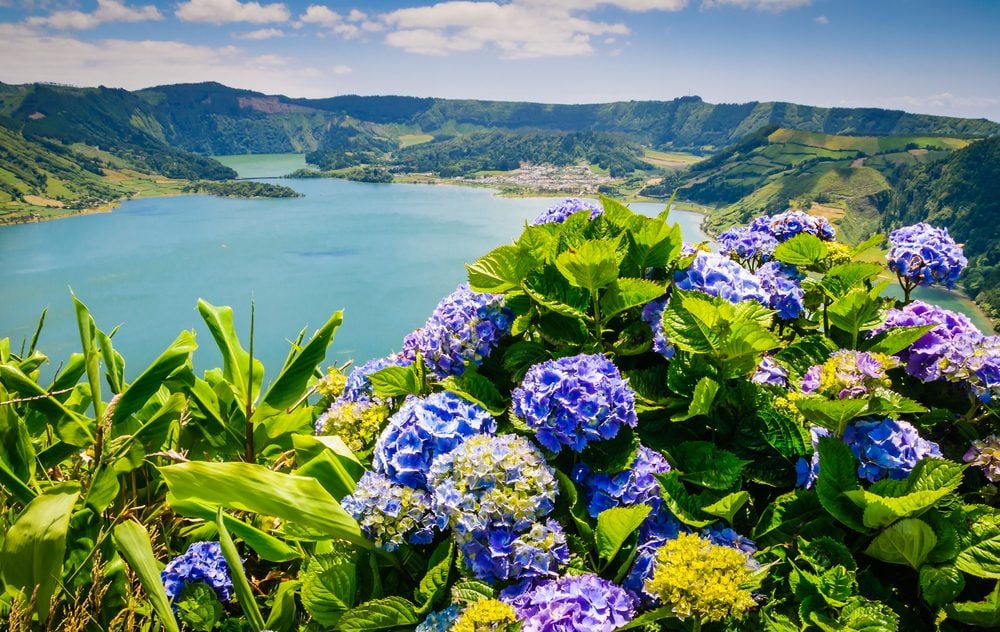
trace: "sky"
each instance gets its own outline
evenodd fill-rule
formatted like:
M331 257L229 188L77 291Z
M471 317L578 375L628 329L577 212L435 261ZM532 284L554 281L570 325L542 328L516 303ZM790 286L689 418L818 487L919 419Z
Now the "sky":
M508 0L478 1L383 0L372 2L313 0L276 2L225 0L0 0L0 81L7 83L49 82L134 89L171 83L215 81L234 87L298 97L383 94L564 103L588 103L700 96L708 102L787 101L818 106L881 107L933 114L1000 119L1000 0Z

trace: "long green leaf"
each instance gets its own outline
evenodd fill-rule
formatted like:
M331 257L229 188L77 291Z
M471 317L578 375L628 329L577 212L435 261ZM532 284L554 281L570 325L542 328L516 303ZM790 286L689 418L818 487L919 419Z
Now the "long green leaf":
M34 398L30 405L47 417L50 424L55 426L61 438L67 442L82 448L93 443L92 421L69 408L58 399L50 395L43 387L23 373L20 369L10 364L0 365L0 380L7 389L20 395Z
M162 354L156 358L150 366L123 391L112 413L112 425L118 424L140 409L159 388L169 375L187 362L191 354L197 347L194 331L183 331Z
M250 354L241 346L233 324L233 310L229 307L216 307L199 298L198 308L223 357L223 376L241 405L250 400L255 400L263 378L264 366L259 360L253 359L253 377L252 392L248 394L247 387L251 363Z
M261 632L264 628L264 620L254 597L253 591L246 577L242 560L236 547L225 525L225 512L219 507L215 522L218 530L221 552L227 563L236 596L239 603L254 632Z
M180 632L160 576L160 570L154 556L147 531L141 524L133 520L129 520L118 525L113 532L113 540L116 547L136 574L146 592L152 606L167 632Z
M72 299L74 304L83 352L86 365L86 371L90 387L95 416L95 420L100 421L103 415L104 407L101 397L101 383L99 373L99 365L100 355L95 345L97 329L89 309L71 292Z
M336 331L343 322L343 311L336 311L331 317L313 336L298 355L286 365L264 395L257 415L262 419L272 414L280 413L301 399L305 392L307 383L318 365L322 363Z
M29 503L7 531L0 556L0 574L7 586L22 590L28 597L36 590L35 611L40 621L45 621L49 613L50 601L60 583L65 552L67 532L72 511L80 493L78 483L66 483L47 490Z
M344 539L369 550L373 545L361 532L358 524L315 479L274 472L263 466L237 462L201 462L193 461L159 468L171 492L178 498L236 510L248 511L289 521L315 532L319 536Z

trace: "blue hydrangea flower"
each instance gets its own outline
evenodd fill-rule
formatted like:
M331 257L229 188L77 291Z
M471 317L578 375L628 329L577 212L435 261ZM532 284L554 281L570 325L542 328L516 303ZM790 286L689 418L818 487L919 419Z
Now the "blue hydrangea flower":
M908 284L912 286L939 283L952 288L968 262L961 249L950 236L946 228L937 228L922 222L915 225L901 228L890 233L890 247L887 257L889 268Z
M778 244L778 240L768 232L752 229L748 226L745 227L733 227L720 234L717 240L720 246L720 253L733 258L743 263L749 263L755 261L765 262L769 260Z
M457 604L453 604L443 609L430 613L423 622L416 627L415 632L448 632L459 616L461 611Z
M220 542L197 542L190 545L185 553L171 560L161 572L161 580L164 585L168 599L172 602L181 594L185 586L190 583L202 582L212 588L221 602L228 602L232 597L233 587L228 565L222 554Z
M445 391L432 394L424 398L409 397L397 413L390 417L389 422L376 442L373 454L373 468L394 482L418 489L426 489L426 476L435 457L448 453L469 436L482 433L491 434L496 431L496 420L481 407L453 393Z
M899 480L904 479L921 459L931 457L942 458L942 454L938 445L921 437L916 428L907 422L888 419L878 421L855 421L847 426L843 438L860 462L857 473L860 477L872 482L887 478Z
M792 267L784 265L779 262L768 262L757 268L756 275L767 298L765 305L777 311L779 319L790 320L798 317L804 310L804 292L799 282L802 276Z
M634 427L638 423L635 408L635 394L610 360L601 355L581 354L536 364L527 371L521 385L512 392L513 412L535 430L538 441L554 453L564 445L579 453L592 441L607 440L616 436L622 424Z
M390 366L396 366L405 367L411 364L412 360L406 358L401 354L393 354L388 356L369 360L359 367L354 368L348 377L342 395L337 399L357 403L361 403L375 400L369 376L374 373Z
M989 336L980 341L962 360L963 364L963 374L967 377L969 386L973 393L985 402L991 402L1000 395L1000 336Z
M479 538L499 528L522 532L553 510L558 488L552 468L547 465L539 450L523 437L509 434L500 436L474 435L448 453L437 457L433 462L427 478L428 486L432 491L438 526L442 528L450 526L458 536L466 534Z
M492 584L499 581L518 580L546 577L556 577L560 567L569 563L569 551L562 528L557 521L549 520L544 523L538 522L525 531L519 532L505 528L493 529L478 537L468 533L456 535L456 540L462 552L466 565L476 577Z
M796 487L812 488L815 483L819 473L819 456L817 447L820 438L831 436L831 431L825 428L813 425L810 429L811 441L813 449L813 454L810 460L800 457L796 464L796 472L797 476Z
M717 523L701 530L701 535L713 543L720 546L727 546L739 550L749 557L758 551L754 542L732 529Z
M642 320L650 326L653 336L652 350L657 353L668 359L672 358L676 350L667 339L663 323L663 313L668 303L668 296L665 295L646 304L643 309L641 316Z
M817 216L812 216L802 211L794 210L788 210L773 216L762 216L753 220L749 226L750 230L754 232L763 232L772 236L779 242L784 242L801 233L807 233L815 235L824 241L832 241L836 235L835 230L826 218Z
M429 370L441 379L450 375L460 375L464 372L466 361L478 366L509 333L513 320L513 313L504 306L502 295L473 292L467 284L463 284L441 301L423 327L407 335L403 342L403 356L411 362L419 351Z
M597 517L601 512L612 507L645 504L656 506L662 503L661 489L654 475L670 471L670 465L660 453L641 445L629 469L613 474L598 472L591 472L588 466L581 462L574 469L572 479L578 484L583 486L588 513L593 517Z
M353 493L344 497L341 506L358 521L364 534L379 548L388 551L394 551L404 542L415 544L428 544L433 540L435 521L431 500L431 496L428 492L393 483L389 478L380 473L368 471L358 481Z
M769 297L762 287L760 280L747 270L734 261L721 255L703 251L698 251L689 268L675 272L674 282L677 288L688 291L695 290L714 297L720 297L732 303L738 303L745 300L754 300L764 305L768 305Z
M633 599L625 590L611 582L592 574L567 576L540 584L510 600L522 625L521 632L553 632L561 630L585 630L589 632L610 632L628 623L635 615Z
M789 383L788 379L789 375L788 369L769 356L764 356L761 360L751 378L751 382L758 384L778 386L784 388L788 387Z
M574 198L568 198L548 208L534 219L531 225L539 225L551 223L562 223L570 216L575 213L586 210L590 211L590 219L592 220L603 212L602 207L597 203L593 201Z

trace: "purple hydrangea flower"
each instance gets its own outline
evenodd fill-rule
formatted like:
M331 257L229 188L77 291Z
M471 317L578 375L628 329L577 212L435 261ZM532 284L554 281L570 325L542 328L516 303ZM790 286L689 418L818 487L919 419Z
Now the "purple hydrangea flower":
M220 601L227 602L232 598L233 587L228 565L222 554L220 542L197 542L190 545L185 553L171 560L161 572L161 578L169 600L173 601L178 598L187 584L201 581L213 589Z
M428 486L432 491L438 526L450 526L458 536L468 534L478 538L499 528L522 532L552 511L558 488L552 468L547 465L539 450L523 437L508 434L499 436L479 435L471 437L450 452L435 459L427 476Z
M887 478L898 480L904 479L921 459L931 457L942 458L942 454L937 444L921 438L916 428L907 422L888 419L878 421L855 421L847 426L843 438L860 462L858 476L872 482Z
M995 435L990 435L982 439L974 440L969 449L963 457L964 461L982 469L985 476L991 483L1000 483L1000 439Z
M473 292L467 284L463 284L441 301L423 327L407 335L403 342L403 356L412 362L417 352L421 354L428 369L441 379L450 375L461 375L464 371L466 361L478 366L510 332L513 316L512 312L504 306L502 295Z
M984 402L990 402L1000 394L1000 336L990 336L984 338L970 350L965 350L961 355L961 369L959 373L960 379L965 379L972 392Z
M890 248L887 256L889 268L910 285L930 285L936 283L944 284L949 288L953 287L961 272L968 262L961 249L950 236L946 228L937 228L922 222L915 225L901 228L890 233Z
M564 445L579 453L589 442L610 439L616 436L622 423L634 428L637 423L635 407L635 394L610 360L601 355L581 354L536 364L527 371L521 385L512 392L512 411L536 431L538 442L555 453Z
M490 583L501 581L551 577L556 577L560 566L565 566L569 561L569 551L562 528L557 521L549 520L544 523L536 522L525 531L519 532L504 528L492 529L480 537L466 533L455 536L466 564L476 577Z
M517 613L517 617L522 623L522 632L553 632L561 630L585 630L589 632L610 632L628 623L635 615L633 599L625 590L611 582L592 574L568 576L537 585L532 589L510 600Z
M784 242L801 233L809 233L827 241L833 240L836 235L835 230L826 218L817 216L811 216L804 212L796 210L789 210L773 216L761 216L752 221L749 227L751 231L768 233L779 242Z
M736 262L717 254L703 251L699 251L688 268L675 273L674 281L677 288L688 291L695 290L714 297L720 297L732 303L736 303L746 300L754 300L764 305L768 304L770 298L762 287L759 279Z
M753 230L748 226L746 227L732 227L719 235L718 240L720 247L720 253L734 258L741 262L746 263L753 261L768 261L778 244L778 240L768 232L757 230Z
M416 627L415 632L449 632L455 622L458 618L461 612L460 608L457 604L453 604L441 610L429 613L424 621Z
M397 484L381 473L369 471L365 473L357 483L353 493L342 498L341 506L358 521L364 534L380 548L390 552L396 550L400 544L407 542L413 544L429 544L434 536L435 516L432 510L431 496L428 492Z
M778 386L784 388L788 387L789 383L788 379L789 375L788 369L769 356L764 356L761 360L751 377L751 381L757 384Z
M765 305L777 311L779 319L790 320L798 317L804 310L804 292L799 282L802 276L792 267L784 265L778 262L768 262L757 269L756 274L761 286L767 297Z
M796 471L797 475L796 486L808 489L813 487L819 474L819 460L818 445L820 438L831 436L831 430L822 427L813 425L810 428L811 441L813 449L813 455L809 461L800 457L796 464Z
M591 221L604 211L599 204L593 201L574 198L568 198L548 208L534 219L531 225L539 225L551 223L562 223L570 216L575 213L582 211L589 210Z
M409 397L397 413L392 416L376 443L372 457L375 471L384 474L394 482L417 489L426 489L426 476L435 457L448 453L468 437L481 433L491 434L496 431L496 420L481 407L453 393L445 391L432 394L424 398Z
M644 446L640 446L632 463L627 470L613 474L598 472L591 472L586 464L580 462L573 472L573 480L584 487L588 513L595 518L603 511L612 507L648 504L655 507L662 503L661 489L654 475L670 471L670 465L661 454Z
M826 362L821 365L814 365L808 369L801 382L801 388L804 393L815 393L840 399L866 397L882 389L890 387L891 383L886 373L887 369L898 366L898 358L882 354L846 349L834 352Z
M646 304L643 309L641 316L642 320L650 326L653 336L653 340L652 347L653 351L668 359L672 358L676 350L667 339L663 323L663 313L668 303L668 296L665 295Z

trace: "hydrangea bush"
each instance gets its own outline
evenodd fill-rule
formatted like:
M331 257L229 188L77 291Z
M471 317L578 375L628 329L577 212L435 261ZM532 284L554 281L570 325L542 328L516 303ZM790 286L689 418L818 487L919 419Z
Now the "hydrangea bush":
M14 402L0 412L0 483L13 499L4 511L0 613L43 619L90 611L99 629L132 629L157 622L170 629L279 630L469 630L958 630L1000 623L1000 439L1000 338L979 332L965 316L909 298L917 284L949 283L962 255L938 230L920 225L895 233L888 260L876 239L854 248L838 243L828 221L793 210L727 231L716 254L702 244L685 244L666 214L648 218L608 199L598 205L570 200L544 212L520 237L467 265L467 282L441 301L424 325L399 343L399 352L346 371L317 368L340 320L338 313L308 340L301 335L281 371L269 379L234 334L230 310L199 304L223 357L223 368L194 374L192 335L184 333L139 379L126 383L110 341L79 306L85 350L52 385L37 385L38 356L0 345L0 402ZM14 562L31 558L57 569L35 592L34 577ZM901 302L883 292L897 276L905 289ZM47 535L36 543L27 525Z

